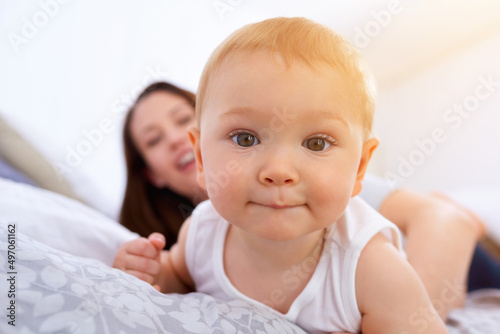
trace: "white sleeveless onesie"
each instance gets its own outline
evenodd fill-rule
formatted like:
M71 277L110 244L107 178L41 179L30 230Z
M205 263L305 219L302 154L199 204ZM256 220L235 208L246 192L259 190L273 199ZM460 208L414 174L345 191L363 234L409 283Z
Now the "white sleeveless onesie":
M358 308L355 292L355 272L361 251L375 234L381 232L392 241L397 248L401 250L400 233L396 226L384 218L361 199L354 197L340 219L328 229L320 259L309 282L292 304L288 312L284 315L274 310L273 311L301 327L309 333L330 333L336 331L360 332L361 316ZM222 300L241 299L271 309L266 305L248 297L234 287L225 273L223 263L223 256L226 233L229 225L215 210L210 201L205 201L197 206L193 213L186 243L186 263L191 276L195 284L196 291L205 293ZM287 284L292 282L293 276L288 281L284 280L284 290Z

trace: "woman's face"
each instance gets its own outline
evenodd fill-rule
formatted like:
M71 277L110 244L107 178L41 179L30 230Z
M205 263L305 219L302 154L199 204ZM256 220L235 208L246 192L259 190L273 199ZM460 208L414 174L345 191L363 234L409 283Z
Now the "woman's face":
M146 174L152 184L159 188L166 187L196 203L205 198L199 198L200 194L204 194L196 180L196 170L193 149L187 133L187 128L195 124L195 115L193 106L184 98L174 94L162 91L152 93L137 104L131 119L130 128L132 139L147 165Z

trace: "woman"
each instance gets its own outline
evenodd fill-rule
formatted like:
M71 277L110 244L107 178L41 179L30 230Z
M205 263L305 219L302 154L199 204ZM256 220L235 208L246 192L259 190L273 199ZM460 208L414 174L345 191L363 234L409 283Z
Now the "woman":
M147 87L139 96L127 115L125 121L123 135L127 174L127 182L124 199L120 215L120 222L126 227L145 237L153 232L159 232L165 235L167 249L175 242L182 222L190 215L196 204L206 199L206 193L197 185L193 151L185 129L195 124L194 108L196 95L166 82L157 82Z
M167 249L175 242L181 224L197 204L207 198L206 193L196 182L196 172L193 153L186 129L195 124L194 105L195 95L162 81L148 86L131 108L127 116L124 128L125 153L128 173L127 188L120 218L122 224L145 237L154 232L160 232L165 236ZM438 312L445 319L450 309L462 303L469 268L477 241L484 235L484 226L474 215L443 196L419 194L408 190L391 191L385 184L368 177L361 196L382 214L396 224L407 237L406 251L410 262L420 276ZM115 263L115 267L121 268L120 263Z

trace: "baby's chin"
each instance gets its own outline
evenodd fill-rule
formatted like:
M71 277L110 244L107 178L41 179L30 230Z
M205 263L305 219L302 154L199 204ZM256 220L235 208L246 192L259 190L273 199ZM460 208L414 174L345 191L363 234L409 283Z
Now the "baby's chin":
M268 223L267 222L258 226L244 227L234 226L241 229L252 238L265 242L269 242L279 244L284 244L299 241L302 239L313 238L321 239L323 235L324 228L311 230L306 228L301 228L291 227L289 223L287 227L283 224L275 222Z

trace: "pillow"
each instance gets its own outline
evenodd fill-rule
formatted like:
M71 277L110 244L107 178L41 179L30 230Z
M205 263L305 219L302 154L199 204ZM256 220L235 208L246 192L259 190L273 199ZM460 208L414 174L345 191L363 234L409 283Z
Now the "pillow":
M120 246L126 241L139 237L139 235L130 231L121 225L93 209L79 202L61 195L46 190L0 178L0 224L16 224L18 231L54 248L79 256L97 259L111 266L115 255Z
M28 177L38 185L44 188L64 195L72 198L79 199L64 178L60 176L37 150L31 145L0 116L0 150L1 154L7 163Z
M394 190L389 185L384 178L373 174L367 173L363 181L363 186L360 194L359 195L362 199L366 201L370 206L378 211L380 208L383 202Z
M8 162L4 160L2 156L0 154L0 177L12 180L17 182L24 183L32 185L36 185L33 181L21 172L12 166Z
M103 132L110 133L113 128L111 124L104 119L100 122L98 130L85 132L86 139L79 141L76 147L77 152L72 149L67 144L65 149L53 147L54 143L50 144L50 140L32 134L28 128L6 122L0 115L0 153L8 163L34 181L39 187L56 192L83 202L93 207L113 219L118 219L122 197L125 186L125 176L126 172L124 163L119 160L124 158L121 150L114 149L111 153L116 156L111 156L103 150L95 150L95 154L84 162L82 157L93 151L88 145L101 146ZM76 165L71 164L68 160L77 159ZM84 153L80 152L79 146L83 150L90 149ZM118 138L115 138L114 144L118 145ZM110 139L109 144L114 143ZM74 155L78 155L78 160Z
M15 232L11 225L10 232L3 223L0 227L0 265L2 273L8 273L7 280L14 295L4 294L2 306L7 308L7 317L0 322L0 333L13 333L13 326L8 323L14 321L16 332L23 333L188 333L306 333L298 327L288 322L276 311L237 300L222 301L200 293L182 294L163 294L157 291L149 284L119 270L111 268L96 260L82 258L59 251L35 241L22 234L23 224L15 224ZM8 263L8 232L16 237L14 246L10 245L15 254L15 261Z

